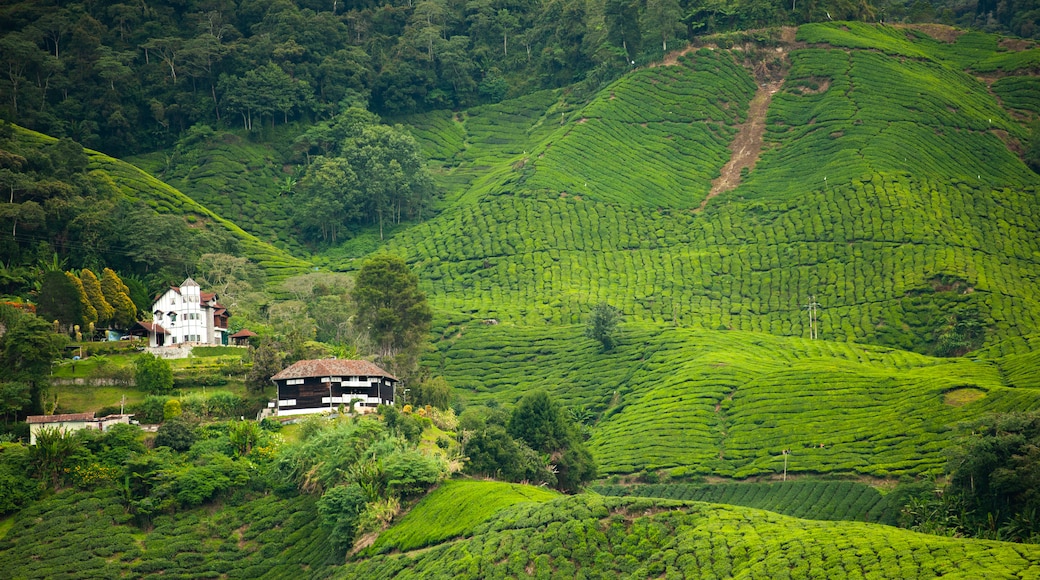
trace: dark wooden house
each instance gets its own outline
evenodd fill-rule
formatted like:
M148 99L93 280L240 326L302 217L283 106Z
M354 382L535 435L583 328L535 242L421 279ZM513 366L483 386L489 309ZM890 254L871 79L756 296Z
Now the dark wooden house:
M276 414L280 416L319 413L334 409L340 405L349 406L353 400L356 412L372 412L379 404L392 405L394 401L394 387L398 379L375 364L361 360L320 359L299 361L270 378L277 386Z

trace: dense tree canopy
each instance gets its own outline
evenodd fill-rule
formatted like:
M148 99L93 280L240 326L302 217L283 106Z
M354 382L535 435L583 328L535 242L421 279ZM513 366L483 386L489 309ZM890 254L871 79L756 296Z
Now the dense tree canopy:
M0 336L0 395L3 395L5 418L20 412L27 414L39 414L43 412L42 403L43 392L47 387L47 378L54 363L62 354L67 338L54 333L52 325L40 318L5 305L0 305L0 326L5 330Z
M340 110L341 102L371 103L382 113L398 114L433 108L463 107L515 93L588 79L598 82L625 69L630 59L645 62L697 34L826 20L936 21L1032 36L1038 35L1034 0L923 3L898 0L798 2L728 2L676 0L578 2L574 0L478 0L456 3L434 0L407 3L339 2L208 3L196 1L134 5L107 0L92 3L74 2L53 6L25 1L5 4L0 28L0 99L10 120L114 154L164 147L195 124L244 128L251 131L298 119L326 118Z

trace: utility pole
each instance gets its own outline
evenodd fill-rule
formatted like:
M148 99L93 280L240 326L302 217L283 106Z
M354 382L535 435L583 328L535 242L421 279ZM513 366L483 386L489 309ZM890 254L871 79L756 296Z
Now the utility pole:
M787 476L788 457L790 453L790 449L784 449L782 452L784 459L783 481L786 482Z
M809 301L804 307L808 311L809 317L809 321L810 339L818 339L818 322L817 309L821 306L817 301L816 303L815 295L811 295Z

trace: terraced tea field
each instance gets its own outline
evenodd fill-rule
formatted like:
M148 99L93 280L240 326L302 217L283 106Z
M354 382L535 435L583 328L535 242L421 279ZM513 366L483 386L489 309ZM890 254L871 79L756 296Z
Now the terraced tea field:
M889 506L878 490L864 483L848 481L825 481L801 480L787 482L749 483L690 484L686 483L627 485L596 485L593 490L603 495L630 497L648 497L708 502L757 508L804 519L885 522L898 514L898 507Z
M511 404L531 390L543 388L570 407L584 406L600 417L588 442L602 473L631 473L647 469L671 469L676 474L709 474L741 478L757 475L780 475L784 464L783 450L789 450L788 473L855 473L884 477L935 472L945 464L944 449L958 432L956 425L993 412L1022 411L1040 408L1040 390L1010 386L1002 371L1017 380L1028 372L1014 370L1024 353L991 360L939 359L896 350L836 342L779 337L761 333L708 331L628 323L614 352L603 354L595 341L584 337L580 326L457 325L444 327L436 351L427 355L426 362L475 403L491 400ZM947 403L947 393L966 389L982 392L983 397L958 407Z
M552 578L875 578L929 578L943 576L966 578L1025 578L1040 575L1040 550L1038 546L936 537L869 523L807 521L749 508L655 499L615 498L581 495L539 504L522 504L503 510L476 529L472 537L411 554L379 556L347 564L336 572L335 578L499 578L525 576Z
M583 108L569 108L555 92L448 116L444 112L413 118L426 149L458 167L439 176L455 203L434 219L395 236L387 248L405 256L417 270L435 307L457 320L492 318L522 324L571 324L580 322L593 304L606 301L620 308L629 319L716 329L751 330L786 336L810 336L805 305L812 295L824 307L819 316L819 337L927 350L951 311L980 321L986 345L1040 330L1040 304L1031 290L1040 276L1040 218L1036 205L1040 181L1001 140L1022 138L1025 130L970 71L1001 57L1012 68L1014 51L1000 50L996 36L965 34L949 45L914 30L864 25L803 26L798 37L812 46L791 51L786 80L769 107L763 154L739 187L711 200L703 213L692 214L728 157L727 144L745 115L755 84L729 51L701 49L688 54L675 65L635 71L612 84ZM485 160L479 178L463 169L476 169L478 158ZM957 292L938 289L954 279Z
M0 558L6 578L275 578L298 577L305 571L318 576L335 563L328 541L328 531L321 527L313 496L280 499L272 495L216 510L204 508L174 515L157 515L151 528L144 532L135 524L117 491L106 490L92 492L66 491L35 503L14 516L13 526L0 541Z
M443 542L452 538L471 535L475 528L501 510L519 503L532 502L544 502L560 497L558 493L544 488L492 481L457 480L445 482L425 497L390 529L380 535L370 548L365 550L366 554L384 553L392 550L408 551Z

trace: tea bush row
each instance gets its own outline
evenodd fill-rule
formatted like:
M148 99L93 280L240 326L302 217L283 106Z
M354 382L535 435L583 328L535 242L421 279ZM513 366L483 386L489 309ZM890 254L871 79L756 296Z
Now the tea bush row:
M637 71L608 86L565 125L534 149L519 181L525 191L572 195L593 200L656 207L681 207L695 205L709 192L711 181L731 155L727 146L737 132L734 126L745 120L748 104L756 90L755 82L728 52L705 50L680 58L676 66L659 67Z
M261 497L211 513L206 508L154 518L152 530L142 532L134 524L116 490L99 490L92 492L63 492L31 505L15 516L14 524L0 544L0 560L5 562L4 574L14 578L148 578L192 578L215 577L234 578L285 577L317 572L332 563L327 531L321 527L313 497L279 499L273 496Z
M1040 552L1033 546L936 537L869 523L802 520L748 508L627 498L604 498L586 495L566 498L534 506L527 505L503 510L469 538L412 555L380 556L347 564L336 572L336 578L501 578L532 575L549 578L648 577L691 578L751 577L756 578L927 578L946 575L969 577L1025 577L1039 572Z
M490 481L457 480L446 482L426 496L390 529L383 533L365 553L374 554L394 550L407 551L442 542L451 538L470 535L476 526L489 518L502 509L523 502L543 502L559 497L559 493L538 487Z
M549 327L450 325L424 361L475 403L491 401L510 404L529 391L543 387L570 407L585 407L598 417L588 445L604 474L686 466L691 472L739 477L783 472L783 450L787 449L789 473L845 472L885 476L925 473L940 469L946 460L942 450L957 433L950 426L989 413L1040 408L1040 391L1008 387L995 364L959 359L937 359L910 353L837 342L787 338L744 332L716 332L626 323L614 352L602 354L596 342L583 336L581 327ZM944 392L969 385L987 392L984 398L959 408L944 404Z
M867 484L849 481L810 481L800 480L791 482L695 484L682 483L633 485L608 485L596 486L594 490L604 495L652 497L737 505L767 510L799 518L823 520L880 521L887 507L878 491Z

